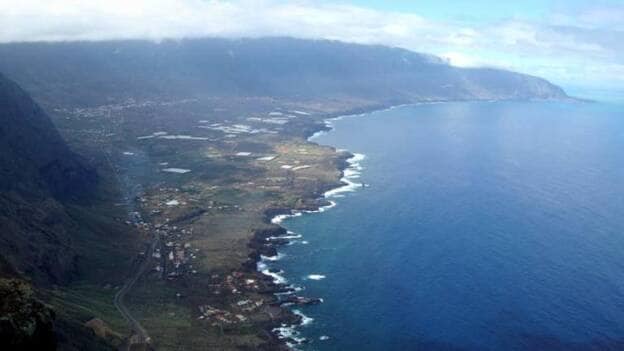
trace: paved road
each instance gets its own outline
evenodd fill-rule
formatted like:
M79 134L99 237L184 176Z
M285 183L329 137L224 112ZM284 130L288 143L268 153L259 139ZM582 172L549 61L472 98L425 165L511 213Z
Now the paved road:
M128 291L130 291L134 285L145 272L149 268L150 260L155 249L159 243L159 236L155 233L154 239L149 247L146 251L142 262L140 262L137 268L115 295L113 301L115 306L124 318L131 326L138 338L137 342L142 343L149 343L151 339L148 334L145 328L141 325L139 321L134 318L127 308L124 302L124 298Z

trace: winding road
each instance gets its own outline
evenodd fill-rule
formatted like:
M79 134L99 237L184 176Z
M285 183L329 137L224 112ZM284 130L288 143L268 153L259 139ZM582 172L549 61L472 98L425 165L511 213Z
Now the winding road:
M160 243L159 237L156 233L152 242L146 251L142 262L140 262L133 274L128 279L115 295L113 302L118 311L131 326L138 338L137 343L149 343L151 340L147 331L140 323L137 319L133 317L124 302L124 298L138 280L145 272L149 268L150 259L155 249Z

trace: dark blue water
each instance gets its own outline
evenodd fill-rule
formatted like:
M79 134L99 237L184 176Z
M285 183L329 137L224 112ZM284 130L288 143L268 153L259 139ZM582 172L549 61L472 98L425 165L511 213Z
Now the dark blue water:
M314 141L366 154L361 180L370 186L337 199L338 205L330 211L285 220L286 228L303 235L308 244L296 243L284 248L285 257L273 265L285 269L288 282L305 287L304 295L324 297L324 304L299 309L315 321L298 329L313 342L303 348L331 350L624 350L624 108L620 104L506 103L450 103L406 107L333 122L335 130ZM305 279L310 274L327 275L323 280ZM318 340L325 334L330 340Z

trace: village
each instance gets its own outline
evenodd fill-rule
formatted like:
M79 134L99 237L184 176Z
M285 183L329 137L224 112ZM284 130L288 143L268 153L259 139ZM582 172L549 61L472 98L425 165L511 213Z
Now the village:
M213 201L202 202L200 198L192 196L178 188L162 187L137 199L147 214L148 221L138 212L132 212L126 224L135 226L145 232L152 232L158 243L148 259L153 262L151 270L152 274L175 285L175 281L191 279L199 273L194 263L205 254L198 248L193 247L192 241L194 236L192 222L196 217L216 212L242 211L241 206L225 204ZM196 279L205 279L209 281L207 293L213 296L207 300L219 302L215 304L200 304L196 306L197 320L214 327L227 328L278 315L282 306L321 304L322 299L304 297L295 295L295 288L276 283L270 276L259 276L258 272L237 270L227 273L200 274ZM266 241L283 244L288 241L279 237L268 237ZM186 293L182 290L176 294L175 299L184 299ZM206 204L205 208L187 208L199 203ZM280 293L277 299L270 293Z

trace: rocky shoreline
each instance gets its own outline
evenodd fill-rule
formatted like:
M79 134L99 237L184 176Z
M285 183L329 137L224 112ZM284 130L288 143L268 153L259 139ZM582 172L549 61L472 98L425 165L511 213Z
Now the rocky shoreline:
M281 216L288 217L303 213L321 212L323 207L329 206L333 203L328 200L324 194L329 191L348 185L341 180L345 175L345 171L352 165L347 161L357 155L350 152L342 152L343 154L337 167L341 176L336 179L336 183L327 184L326 188L314 196L304 199L305 205L289 208L270 208L265 211L265 222L270 225L269 229L256 231L249 245L253 250L249 260L245 265L250 269L254 269L264 258L275 259L279 257L279 248L290 243L289 239L280 238L291 234L274 220ZM294 346L310 342L304 338L297 340L290 337L281 336L274 330L278 325L292 327L300 326L303 322L302 316L290 310L287 306L300 305L315 305L323 302L322 298L301 296L297 294L295 288L287 284L274 282L272 277L261 273L256 268L257 274L267 280L273 288L266 292L277 296L275 305L280 307L284 312L285 318L270 326L271 329L266 329L267 333L271 335L271 343L290 349ZM320 128L315 132L306 134L308 140L317 133L331 131L328 121L339 118L364 114L404 106L408 104L383 105L372 108L357 109L351 113L325 118L326 124L324 128ZM446 101L428 101L420 103L437 103ZM275 270L270 273L281 273L281 270ZM570 99L570 101L584 102L579 100Z
M263 273L257 268L263 258L274 259L278 258L280 247L290 243L289 239L281 238L288 235L288 231L283 227L275 223L275 219L281 216L292 216L298 213L317 213L334 204L326 198L325 193L350 185L344 181L345 172L352 164L348 161L357 155L348 151L339 151L334 149L339 156L336 167L340 174L333 182L324 184L319 191L306 198L295 207L289 208L272 207L264 210L264 222L270 227L255 231L248 245L252 250L249 258L243 265L248 272L254 272L259 278L264 280L269 288L264 293L272 295L275 305L281 308L283 317L268 325L263 326L265 333L270 336L267 345L272 349L285 348L290 349L295 345L299 345L310 341L303 339L296 340L291 337L280 335L276 330L295 327L302 325L302 316L293 312L288 306L297 305L313 305L322 303L322 298L316 297L308 297L296 295L296 289L288 284L277 282L269 275ZM324 118L324 124L317 129L306 131L305 136L308 143L313 143L310 139L318 133L331 131L330 120L380 111L405 105L397 102L396 104L382 104L360 108L356 108L336 115ZM278 269L277 271L268 273L282 273Z
M270 350L281 349L290 350L293 346L305 343L309 341L303 338L297 340L289 336L280 335L277 331L302 325L303 321L302 316L293 312L288 306L299 305L315 305L323 302L322 298L301 296L296 294L296 288L281 282L276 282L274 278L260 271L258 267L263 259L278 259L279 248L290 243L289 239L285 238L289 233L285 228L275 223L275 219L281 216L292 216L298 213L308 213L321 212L323 208L331 206L332 202L325 197L324 193L349 185L343 181L345 171L352 165L347 161L356 155L347 151L336 151L339 157L336 167L340 174L332 183L323 184L319 192L303 199L295 208L284 208L274 207L264 210L264 221L267 225L267 228L256 230L248 245L252 251L248 260L242 265L248 273L252 273L265 282L267 288L262 292L268 295L272 295L273 304L281 309L280 318L276 319L271 323L262 327L269 338L266 345ZM359 110L350 113L326 119L327 120L344 116L348 116L371 112L370 108ZM328 131L332 129L327 125L306 136L307 139L318 132ZM269 269L269 273L280 274L281 270ZM376 108L371 111L380 110Z
M127 300L130 307L140 306L136 314L149 331L154 348L174 349L181 339L193 349L212 348L286 350L305 341L292 330L295 326L307 323L309 318L288 307L321 304L321 297L300 295L297 288L288 285L280 275L283 271L269 268L266 263L279 259L279 249L293 240L293 235L278 224L281 217L304 213L321 212L335 204L324 196L344 187L352 188L354 184L348 180L353 161L358 155L315 143L309 138L319 132L332 129L329 120L345 116L356 115L388 107L375 104L365 108L343 108L328 112L307 113L305 117L282 117L291 123L274 133L265 133L260 140L241 132L234 138L225 138L221 144L203 141L191 141L209 145L199 150L184 147L190 142L178 142L170 148L171 156L153 160L158 168L175 164L186 167L190 171L179 175L164 174L135 198L142 218L136 223L127 223L145 231L145 238L153 241L153 252L142 253L142 259L148 260L146 273L137 283ZM192 321L187 329L170 329L172 316L178 321ZM145 301L166 301L170 304L157 310L149 309ZM147 148L164 145L154 138L137 140ZM207 163L218 164L225 171L206 176L213 169L201 167ZM123 154L124 161L137 156L137 149L128 147ZM172 135L187 135L170 127L163 130ZM289 112L266 112L268 121L274 115L283 115ZM289 111L272 106L268 111ZM186 150L185 158L177 155L181 150ZM229 121L233 125L242 128L242 123ZM193 119L191 125L204 124ZM260 123L257 116L251 122ZM164 135L163 131L152 134Z
M253 251L243 266L247 272L255 274L259 280L264 281L266 289L262 293L272 296L273 304L281 309L280 318L276 319L270 324L262 326L269 338L266 345L271 349L291 349L291 345L301 344L302 342L276 333L276 329L302 325L302 317L290 310L287 306L298 305L313 305L322 303L322 299L317 297L309 297L297 295L294 287L282 282L275 282L275 278L261 272L258 267L263 258L273 259L279 256L278 248L290 243L290 239L282 238L288 235L288 231L283 227L271 222L278 216L288 216L298 212L318 212L321 208L332 204L321 196L311 199L315 202L294 209L281 208L270 208L265 211L265 218L268 228L256 230L248 245ZM341 183L335 186L328 187L327 191L345 185ZM348 166L346 162L340 170L342 175ZM281 273L280 270L269 269L269 273Z

